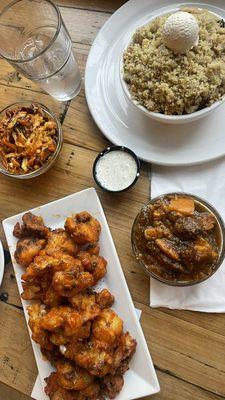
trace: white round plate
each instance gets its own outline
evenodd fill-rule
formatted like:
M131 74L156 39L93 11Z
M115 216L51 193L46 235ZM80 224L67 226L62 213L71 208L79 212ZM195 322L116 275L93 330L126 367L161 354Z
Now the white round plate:
M4 256L4 252L1 241L0 242L0 286L1 284L4 272L4 262L5 264Z
M189 3L182 3L175 1L168 6L168 0L130 0L115 13L106 23L100 31L93 44L88 58L85 75L85 92L90 111L97 125L104 134L112 143L129 147L143 160L157 164L166 165L189 165L198 164L221 157L225 154L225 104L221 105L217 110L207 117L195 122L178 125L172 125L156 122L138 110L127 98L123 91L120 79L120 62L124 48L129 42L136 28L144 24L162 11L174 9L183 5L205 8L225 18L224 0L213 0L213 7L208 0Z

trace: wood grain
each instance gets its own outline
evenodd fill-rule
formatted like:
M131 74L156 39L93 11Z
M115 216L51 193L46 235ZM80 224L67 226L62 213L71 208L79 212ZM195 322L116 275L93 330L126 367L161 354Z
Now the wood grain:
M158 310L152 310L145 306L141 305L143 310L142 321L142 326L155 364L160 370L168 371L172 375L191 383L208 391L225 397L225 389L224 385L225 373L225 368L223 352L225 344L225 336L222 334L216 334L196 325L191 324ZM206 380L206 376L211 378Z
M51 109L56 115L60 120L62 117L67 103L60 103L56 101L49 96L47 94L29 90L21 90L16 87L8 85L2 84L0 87L0 110L11 104L16 102L23 101L36 101L42 103Z
M23 393L30 395L37 375L37 370L29 337L22 311L12 306L0 302L0 330L1 334L0 349L0 381L5 384Z
M194 400L222 400L223 397L203 389L197 386L191 384L173 376L167 371L163 372L157 368L156 370L158 378L160 382L161 386L161 390L158 394L144 398L150 400Z
M5 266L4 276L0 289L0 297L1 301L7 303L7 304L15 306L19 308L22 308L21 300L19 294L17 285L13 268L11 262Z
M64 21L70 34L72 41L77 43L88 44L92 43L96 36L99 30L102 26L108 19L111 15L106 13L100 12L95 12L87 10L79 9L60 7L60 10Z
M115 11L120 7L127 1L124 0L57 0L56 3L60 6L72 8L80 8L85 10L89 10L93 12L100 11L107 12L111 13Z
M14 389L2 383L0 383L0 391L1 399L4 400L32 400L32 398L31 397L21 393Z

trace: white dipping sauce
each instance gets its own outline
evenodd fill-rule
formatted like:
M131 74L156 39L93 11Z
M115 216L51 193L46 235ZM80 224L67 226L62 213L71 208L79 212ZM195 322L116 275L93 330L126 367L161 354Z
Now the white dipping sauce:
M107 153L103 156L99 158L96 167L96 177L100 184L106 189L113 191L119 191L124 189L131 185L135 179L137 172L137 166L136 162L132 156L127 151L114 150Z

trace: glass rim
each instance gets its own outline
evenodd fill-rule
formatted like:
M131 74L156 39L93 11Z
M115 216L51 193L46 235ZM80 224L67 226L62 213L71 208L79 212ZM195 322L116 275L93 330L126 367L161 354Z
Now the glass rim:
M29 59L19 60L15 60L2 54L1 49L0 50L0 55L6 60L14 64L19 64L26 63L32 61L37 58L50 48L56 39L58 35L62 25L62 19L58 6L52 1L54 0L43 0L51 4L55 10L57 15L57 28L55 34L46 47L36 54L30 58ZM20 2L25 0L13 0L7 5L6 5L0 13L0 19L6 11L8 11L11 7Z

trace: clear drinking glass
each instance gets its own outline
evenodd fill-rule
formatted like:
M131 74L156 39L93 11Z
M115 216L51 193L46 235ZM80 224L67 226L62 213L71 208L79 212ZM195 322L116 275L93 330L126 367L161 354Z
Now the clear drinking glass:
M57 100L64 101L69 100L76 96L79 92L81 87L81 75L73 53L71 39L65 26L58 8L51 0L1 0L0 11L0 54L14 67L25 76L33 80L42 88Z

